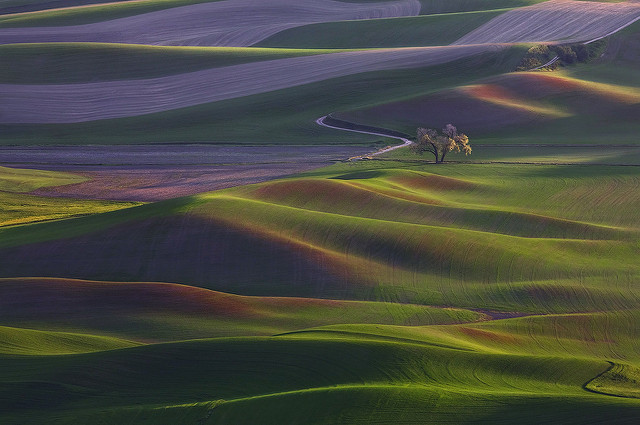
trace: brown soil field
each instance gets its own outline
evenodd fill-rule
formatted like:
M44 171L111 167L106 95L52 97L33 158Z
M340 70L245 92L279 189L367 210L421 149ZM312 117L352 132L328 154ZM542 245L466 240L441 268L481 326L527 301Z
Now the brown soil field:
M371 152L373 148L346 146L294 146L290 147L264 146L259 147L198 145L151 145L138 146L0 147L0 164L18 168L31 168L70 172L88 177L90 180L82 183L62 186L43 188L30 193L34 195L79 198L139 201L156 201L274 179L327 165L339 160Z
M40 189L30 193L36 195L61 197L128 201L156 201L248 184L257 183L282 177L326 165L321 163L295 164L232 165L222 166L175 168L170 167L157 169L152 168L140 169L131 168L109 169L102 169L87 171L73 171L92 180L83 183Z

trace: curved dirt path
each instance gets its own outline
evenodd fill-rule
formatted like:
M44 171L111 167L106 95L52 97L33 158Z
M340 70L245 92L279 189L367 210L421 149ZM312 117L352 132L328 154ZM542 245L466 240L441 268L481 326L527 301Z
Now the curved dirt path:
M456 41L454 45L485 43L554 42L582 42L598 39L612 34L624 28L640 18L640 3L606 3L566 0L551 0L536 5L515 9L497 17Z
M409 139L380 132L375 132L363 131L354 129L350 129L331 125L325 123L324 121L328 116L324 116L317 119L316 122L318 125L329 128L340 130L360 133L365 134L376 135L396 139L403 141L403 144L389 147L377 151L373 153L368 154L349 158L349 160L353 160L362 159L366 157L376 156L385 153L414 144Z
M277 90L363 72L420 67L440 64L476 54L503 49L504 45L462 46L388 49L347 52L274 60L209 69L195 72L150 79L100 82L94 83L51 85L20 85L0 84L0 123L68 123L143 115Z
M383 2L351 3L327 0L226 0L172 8L98 23L73 26L0 29L0 44L50 42L96 42L165 45L210 46L249 46L285 29L308 24L334 21L397 17L418 15L421 7L419 0L399 0Z

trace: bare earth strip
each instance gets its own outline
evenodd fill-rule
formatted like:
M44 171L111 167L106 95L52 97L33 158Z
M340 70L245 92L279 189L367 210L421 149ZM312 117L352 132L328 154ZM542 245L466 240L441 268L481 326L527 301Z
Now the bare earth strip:
M154 167L87 167L89 171L71 170L76 174L84 176L91 179L84 183L39 189L30 193L34 195L69 198L123 201L151 202L169 199L238 186L252 184L285 177L331 164L330 162L300 162L299 163L247 164L210 166ZM359 152L366 150L360 147Z
M256 94L364 72L427 66L448 62L471 55L504 48L503 45L488 45L386 49L348 52L284 59L237 65L151 79L63 85L0 85L0 123L69 123L141 115Z
M400 0L385 2L349 3L327 0L227 0L173 8L109 21L83 25L62 27L15 28L0 29L0 44L39 42L100 42L159 45L220 46L249 46L285 29L308 24L333 21L412 16L418 15L421 7L418 0Z
M270 180L329 165L337 161L369 152L372 148L364 146L232 146L202 144L198 145L162 145L101 146L0 147L0 164L11 167L63 171L81 175L91 179L80 183L38 189L30 194L44 196L115 200L156 201Z
M532 6L516 9L497 17L458 40L454 44L459 45L483 43L550 42L556 41L567 42L584 42L608 35L624 27L640 17L640 3L605 3L564 0L552 0Z

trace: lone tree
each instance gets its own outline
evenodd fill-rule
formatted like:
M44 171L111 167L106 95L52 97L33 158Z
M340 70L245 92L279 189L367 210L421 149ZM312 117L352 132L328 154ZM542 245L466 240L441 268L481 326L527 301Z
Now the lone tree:
M452 151L463 152L468 156L472 150L469 144L469 139L464 133L459 133L456 127L451 124L447 124L440 135L435 129L421 128L417 128L417 136L416 143L412 146L412 150L420 155L425 152L429 152L434 155L436 163L442 163L448 153Z

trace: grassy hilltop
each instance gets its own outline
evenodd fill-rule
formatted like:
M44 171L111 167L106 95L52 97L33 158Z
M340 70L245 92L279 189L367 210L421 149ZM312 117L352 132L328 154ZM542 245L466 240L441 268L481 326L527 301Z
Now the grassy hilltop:
M553 0L427 0L322 2L275 0L254 3L255 13L241 1L144 0L113 3L11 0L0 18L0 138L9 167L0 167L0 424L514 424L635 424L640 416L640 218L639 71L640 22L609 35L611 25L633 21L636 5L624 2L561 3L555 13ZM339 161L319 169L293 167L301 158L284 151L294 145L390 144L397 141L318 126L315 119L330 113L338 119L414 134L417 126L440 128L450 121L471 136L472 156L450 155L442 165L401 148L367 160ZM605 38L589 47L590 59L548 70L516 71L533 47L581 37L587 42L599 30ZM170 90L186 86L196 94L228 90L230 97L176 108ZM482 41L485 27L504 17L513 17L514 43ZM216 159L203 147L188 151L185 141L243 145L243 155L229 145ZM284 145L276 163L266 152L247 160L247 145ZM72 156L73 146L47 159L38 145L89 145ZM159 21L167 26L154 43L141 43ZM273 180L266 167L296 170L297 174ZM167 107L144 115L133 106L145 103ZM475 37L482 46L448 46L464 37ZM224 190L209 191L213 174L228 183ZM116 108L122 118L98 119L104 110ZM556 20L570 15L573 27Z

